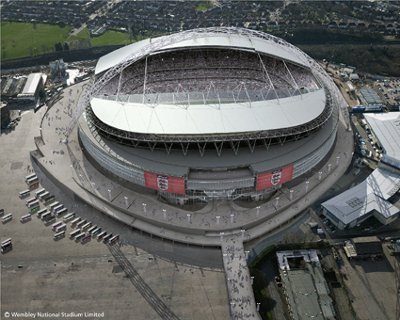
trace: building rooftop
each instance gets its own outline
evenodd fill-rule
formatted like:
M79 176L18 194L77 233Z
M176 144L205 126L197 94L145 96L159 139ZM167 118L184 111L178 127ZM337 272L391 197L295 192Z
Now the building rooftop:
M29 75L24 87L21 93L23 95L34 95L41 79L42 78L42 74L40 73L33 73Z
M367 255L382 254L383 251L381 243L377 237L373 236L368 236L370 237L363 237L353 238L352 240L354 244L356 252L357 252L357 256Z
M332 300L329 294L329 289L324 277L319 261L316 250L301 250L297 251L285 251L277 252L278 261L280 266L282 279L286 293L287 299L291 313L292 319L299 320L312 318L320 320L331 319L335 319L335 313ZM290 259L296 259L296 263L302 267L290 268Z
M354 244L363 243L369 243L376 242L380 243L380 240L375 236L364 236L366 237L361 237L353 238L352 240Z
M321 205L345 224L347 224L375 210L386 218L388 218L398 213L400 210L388 201L386 201L400 189L400 175L378 168L373 171L365 180L356 186L330 199Z
M384 150L384 156L381 162L387 163L399 169L400 169L400 112L389 112L391 113L368 114L363 115L370 126L370 127L379 141L381 145Z
M360 89L361 98L365 101L366 104L382 104L382 101L378 94L377 94L375 90L372 89L367 87L364 87Z

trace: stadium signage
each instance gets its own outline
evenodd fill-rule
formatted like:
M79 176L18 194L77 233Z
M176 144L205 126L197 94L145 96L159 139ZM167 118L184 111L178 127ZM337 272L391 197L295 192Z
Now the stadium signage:
M185 182L183 177L178 177L165 175L161 175L156 173L146 171L144 174L145 186L152 189L161 191L166 192L178 194L185 194Z
M271 171L261 173L257 175L256 184L256 190L262 190L276 186L284 183L291 180L293 176L293 164Z

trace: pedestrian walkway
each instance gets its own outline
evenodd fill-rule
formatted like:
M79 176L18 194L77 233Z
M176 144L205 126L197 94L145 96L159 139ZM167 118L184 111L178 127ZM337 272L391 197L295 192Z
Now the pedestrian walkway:
M236 320L249 320L253 319L260 320L261 318L257 310L258 307L255 301L252 285L252 281L247 264L247 258L248 252L244 252L243 241L243 235L239 230L239 234L228 236L221 235L221 246L226 279L227 284L229 301L231 314L231 319Z

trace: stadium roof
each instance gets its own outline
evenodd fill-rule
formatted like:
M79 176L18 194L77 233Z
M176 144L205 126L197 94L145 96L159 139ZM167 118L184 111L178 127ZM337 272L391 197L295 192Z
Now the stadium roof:
M375 135L379 141L384 150L384 156L383 161L392 165L400 169L400 112L390 112L392 113L368 114L364 114L365 118L369 124Z
M20 93L23 95L34 95L41 79L42 75L41 73L33 73L29 75L22 92Z
M224 161L221 165L221 159L214 150L206 150L204 158L197 152L189 153L184 158L179 150L171 150L169 155L163 150L156 149L149 153L147 149L139 148L134 148L110 141L106 140L102 138L101 143L94 138L92 142L102 146L106 145L110 149L112 154L118 154L129 163L140 168L145 168L150 171L178 176L183 176L189 173L189 167L195 167L207 170L218 168L237 168L239 164L246 164L256 173L263 172L290 164L294 161L305 157L318 147L322 147L331 136L332 131L336 123L331 119L321 129L317 135L311 135L294 143L280 145L271 145L268 150L261 145L254 154L246 148L236 155L232 152L229 152L224 155ZM81 121L81 128L86 131L90 130L86 121Z
M136 53L142 53L137 56L137 60L147 55L169 50L200 47L225 48L231 48L241 50L249 50L295 63L309 68L309 64L305 58L296 54L294 49L281 40L269 35L261 36L258 32L245 29L233 28L205 28L185 31L178 34L143 40L121 48L106 55L100 58L96 66L95 73L96 75L122 62L129 57ZM162 42L166 45L156 46L157 42Z
M324 88L315 91L292 97L282 98L278 100L256 101L249 103L228 103L217 106L206 104L191 105L187 108L179 105L172 105L160 104L156 106L136 103L126 103L97 98L91 99L91 106L94 113L100 120L110 126L124 131L148 134L193 135L222 134L263 131L294 127L308 123L318 117L325 109L326 98Z
M358 219L375 210L386 219L398 213L400 210L388 201L386 201L400 189L400 175L378 168L373 171L368 178L356 186L323 203L322 206L328 210L333 215L346 225L357 219Z

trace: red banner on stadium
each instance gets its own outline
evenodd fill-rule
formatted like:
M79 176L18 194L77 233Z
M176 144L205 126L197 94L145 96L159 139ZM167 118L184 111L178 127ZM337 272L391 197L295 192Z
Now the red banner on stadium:
M163 175L158 174L151 172L144 172L145 185L146 187L166 192L180 194L185 194L185 183L183 177L179 177Z
M267 172L261 173L257 175L256 186L256 190L261 190L273 187L284 183L291 180L293 176L293 164L291 164L287 166L270 172Z

